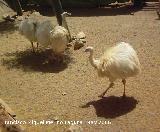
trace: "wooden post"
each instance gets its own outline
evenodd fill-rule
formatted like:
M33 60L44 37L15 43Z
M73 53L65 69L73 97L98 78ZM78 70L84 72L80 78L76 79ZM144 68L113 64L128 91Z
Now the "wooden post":
M8 113L10 115L13 117L16 117L16 115L12 109L1 99L0 100L0 105L2 105L6 108L5 109Z
M17 12L17 15L22 16L23 14L22 8L20 3L19 0L13 0L14 5Z
M64 16L62 19L63 9L62 8L61 1L59 0L49 0L47 1L51 4L52 8L56 15L57 21L60 26L63 26L68 30L69 36L68 40L69 38L69 42L73 41L71 39L71 35L69 30L68 25ZM65 25L62 24L66 23L65 24ZM63 19L63 23L62 21Z
M159 3L158 10L160 14L160 0L159 0Z
M61 1L59 0L49 0L49 2L51 5L56 15L57 21L60 26L62 26L62 18L61 14L63 13L62 4L61 6Z

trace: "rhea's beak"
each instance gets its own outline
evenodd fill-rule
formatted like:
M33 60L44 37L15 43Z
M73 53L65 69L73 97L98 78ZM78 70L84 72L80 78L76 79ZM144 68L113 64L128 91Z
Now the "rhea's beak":
M71 16L71 13L65 12L64 12L60 15L64 16L62 15Z
M69 16L71 16L71 13L65 13Z

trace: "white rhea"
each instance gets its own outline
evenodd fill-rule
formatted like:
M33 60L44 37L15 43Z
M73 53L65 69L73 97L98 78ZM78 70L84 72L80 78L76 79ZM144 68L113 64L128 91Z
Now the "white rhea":
M109 78L110 83L109 87L98 97L103 97L110 88L113 87L114 83L115 80L118 79L122 79L122 80L124 87L123 97L125 97L125 92L126 78L134 76L140 73L141 72L140 63L136 52L129 43L121 42L117 44L117 45L106 50L104 54L98 59L95 59L93 56L93 47L90 47L90 46L86 48L85 52L90 52L89 60L92 66L97 69L98 73L99 76L104 77L106 77L105 76Z
M65 12L61 14L62 18L62 26L56 26L53 28L54 29L50 31L50 45L52 49L56 55L60 55L64 52L67 47L67 45L69 42L70 33L67 25L66 18L67 15L71 15L69 13Z
M71 35L68 25L66 18L66 16L71 16L71 13L65 12L64 11L61 15L62 19L62 27L63 27L68 30L68 35L67 36L69 41L71 41Z
M56 55L59 55L63 53L67 47L68 41L68 33L67 29L63 28L65 27L59 26L57 26L50 32L51 34L50 40L51 44L50 46L53 51Z
M47 20L37 23L36 34L37 41L40 45L41 50L42 49L45 49L49 47L51 43L50 41L51 33L50 35L51 30L55 27L54 26L51 22L52 21Z
M35 19L27 18L28 19L24 19L20 22L19 29L20 34L22 34L24 36L31 42L32 46L32 50L35 51L34 48L33 43L38 41L37 40L36 34L36 30L37 26L36 28L37 22ZM38 43L37 43L37 47L38 47Z

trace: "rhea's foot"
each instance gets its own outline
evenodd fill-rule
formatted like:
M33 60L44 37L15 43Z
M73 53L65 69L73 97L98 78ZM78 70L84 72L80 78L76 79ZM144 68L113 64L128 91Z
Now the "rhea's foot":
M103 98L104 98L105 93L103 93L98 96L98 97Z
M124 95L123 93L122 99L125 99L126 97L125 93Z

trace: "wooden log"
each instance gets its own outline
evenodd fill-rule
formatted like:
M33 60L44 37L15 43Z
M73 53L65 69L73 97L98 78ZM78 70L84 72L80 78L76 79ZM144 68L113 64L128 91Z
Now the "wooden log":
M19 121L16 119L14 119L16 118L12 116L16 114L12 114L14 113L8 105L1 99L0 100L0 104L1 102L0 107L0 132L24 132L25 130L20 124L16 123L16 120Z
M0 98L0 103L4 108L7 112L7 113L13 117L16 117L16 115L14 111L1 99Z

